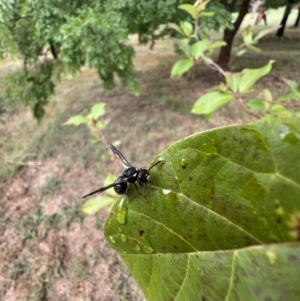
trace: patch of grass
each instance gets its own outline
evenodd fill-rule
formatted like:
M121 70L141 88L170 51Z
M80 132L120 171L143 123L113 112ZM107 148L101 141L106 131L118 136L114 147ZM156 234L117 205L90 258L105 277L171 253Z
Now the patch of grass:
M29 272L30 268L29 264L27 261L23 261L21 262L17 262L13 264L14 265L10 267L10 271L9 275L10 279L15 280L22 276L22 275L26 275Z
M46 179L46 183L40 188L40 192L44 195L48 195L49 196L55 195L59 193L62 187L60 181L57 177L58 176L51 176Z
M72 273L73 277L77 279L84 278L86 275L86 264L77 259L74 262L74 267L73 265Z
M101 229L103 226L105 222L104 218L103 217L99 215L98 217L97 215L97 218L95 222L95 228L97 229Z

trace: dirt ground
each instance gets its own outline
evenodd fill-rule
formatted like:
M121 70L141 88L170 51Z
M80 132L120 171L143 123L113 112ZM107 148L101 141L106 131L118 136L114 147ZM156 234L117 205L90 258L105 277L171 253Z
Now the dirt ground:
M161 42L151 54L144 46L137 46L136 64L141 84L142 95L134 97L121 87L110 93L104 92L95 72L85 69L80 76L64 80L60 85L47 110L47 116L40 126L33 121L29 111L18 110L14 114L2 115L0 133L5 134L3 143L12 144L18 142L23 148L23 157L6 157L6 161L15 166L14 171L1 184L0 189L0 300L11 301L32 300L67 301L130 300L141 301L145 299L142 293L114 250L110 249L106 244L103 231L105 220L109 213L109 208L104 209L92 216L83 215L79 210L82 203L80 196L101 186L106 175L110 172L117 175L121 173L122 169L117 162L112 162L107 156L107 151L102 144L91 144L89 131L83 127L63 127L62 123L74 114L86 114L93 103L101 101L107 103L105 118L111 122L103 132L107 141L122 140L120 147L130 162L137 166L145 166L171 143L188 135L210 128L252 120L234 103L216 114L212 119L206 120L189 112L193 103L208 88L221 80L211 71L200 69L194 73L179 80L169 78L172 64L176 59L168 42ZM270 76L261 83L262 88L276 83L281 90L284 84ZM12 147L11 154L15 151Z

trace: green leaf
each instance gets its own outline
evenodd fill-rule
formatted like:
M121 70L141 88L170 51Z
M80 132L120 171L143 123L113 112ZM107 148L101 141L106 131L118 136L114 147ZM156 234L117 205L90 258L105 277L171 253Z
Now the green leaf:
M90 121L91 120L87 117L80 115L76 115L74 116L73 116L64 123L62 124L65 125L73 125L77 126L81 124L88 124Z
M105 105L107 104L103 103L97 103L99 104L95 104L91 109L91 111L89 115L94 119L96 120L100 117L104 115L105 115Z
M284 117L292 117L293 115L293 113L292 112L288 110L284 107L280 105L277 104L272 106L271 111L272 113L276 113L277 116Z
M85 202L85 204L81 207L81 211L86 214L94 214L103 208L112 205L116 200L116 198L109 197L105 197L97 196L99 197L92 198Z
M247 50L245 49L241 49L243 50L238 51L237 56L241 56L247 52Z
M210 49L219 48L227 45L228 44L224 41L217 41L213 43L209 46Z
M178 76L180 76L186 72L193 66L193 62L191 60L187 59L184 59L177 61L174 65L171 71L171 77Z
M226 82L228 87L235 93L238 92L241 76L241 74L240 73L226 72L225 75Z
M252 40L253 34L250 29L250 27L248 27L244 29L243 28L242 32L244 44L248 46L252 44Z
M270 72L271 70L272 65L274 61L272 60L270 60L266 65L260 68L256 69L245 69L242 71L241 82L240 80L239 91L240 93L244 93L248 91L259 79Z
M191 54L196 60L208 49L209 45L207 38L202 40L195 43L191 46Z
M252 99L247 102L247 106L252 109L257 110L266 110L267 108L266 104L263 100L256 98L254 99Z
M201 15L202 16L210 17L214 16L214 12L202 12Z
M180 10L181 9L185 11L191 15L194 20L197 14L197 10L193 5L187 4L183 4L178 6Z
M187 38L182 38L184 39L180 39L178 45L180 49L184 52L187 57L190 57L190 47L189 42L191 41Z
M114 182L115 182L116 178L115 176L110 173L109 173L105 179L104 181L104 185L102 186L105 186L109 185ZM116 197L117 195L114 190L115 189L111 188L105 191L105 193L111 196L112 196Z
M256 42L257 42L263 37L269 34L278 30L281 26L282 25L276 25L272 27L261 31L256 35L253 41Z
M171 28L175 30L182 35L183 35L183 33L178 25L174 23L168 23L168 27Z
M222 93L217 91L213 91L205 94L198 99L195 103L191 111L192 113L197 114L201 114L206 115L211 114L220 108L233 99L233 95L229 94Z
M249 49L253 50L254 52L259 53L261 52L261 49L252 45L248 47L250 48Z
M193 27L191 23L187 21L182 21L181 20L180 25L181 30L185 36L190 37L192 35L193 31Z
M283 78L284 81L295 94L299 96L297 97L300 97L300 94L298 90L299 86L298 88L298 83L295 81L294 81L287 79Z
M266 120L253 123L224 127L189 136L173 144L159 155L154 161L163 160L160 164L151 169L149 187L141 188L138 193L132 184L127 195L116 203L105 227L105 236L109 245L118 252L142 289L147 299L153 301L175 300L179 301L194 300L241 300L245 301L262 300L281 300L298 301L300 293L300 236L299 232L300 220L300 118L290 118L282 120ZM123 218L117 218L122 212Z

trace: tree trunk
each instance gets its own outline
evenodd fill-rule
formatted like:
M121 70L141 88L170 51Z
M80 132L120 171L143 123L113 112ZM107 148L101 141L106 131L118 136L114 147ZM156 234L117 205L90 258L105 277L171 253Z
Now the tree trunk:
M300 6L299 4L298 11L298 15L295 22L294 27L298 27L300 23Z
M286 6L284 14L282 20L280 24L281 26L278 30L276 34L277 37L282 37L284 33L285 28L288 17L292 9L293 0L289 0Z
M239 14L234 24L233 23L234 28L232 29L226 29L224 30L223 39L227 44L226 46L221 47L218 59L218 64L224 67L228 66L229 61L230 61L232 45L234 40L235 35L239 29L242 22L244 18L248 11L250 0L244 0L241 5L240 7Z

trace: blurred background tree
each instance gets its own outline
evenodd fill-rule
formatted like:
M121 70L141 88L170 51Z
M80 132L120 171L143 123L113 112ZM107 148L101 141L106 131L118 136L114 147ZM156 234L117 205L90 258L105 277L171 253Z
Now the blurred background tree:
M64 72L78 73L83 65L96 70L106 89L112 89L115 84L115 74L119 78L124 86L128 87L131 93L139 94L139 87L133 64L134 50L130 44L129 35L137 34L141 43L149 43L153 46L155 41L170 33L165 24L169 22L178 22L188 17L176 8L182 3L194 3L194 0L142 1L133 0L119 1L97 1L93 0L83 1L77 0L70 2L59 0L29 0L23 1L1 0L0 23L1 40L0 45L0 56L3 58L8 55L16 57L22 61L22 69L8 75L5 84L6 92L5 99L19 99L26 105L30 105L36 118L41 118L45 112L44 108L50 95L54 93L56 83ZM227 65L230 59L232 43L244 17L249 10L251 0L211 0L207 8L216 15L212 18L201 18L203 33L212 29L216 30L224 29L223 38L228 44L221 48L218 59L219 64ZM270 7L278 7L286 4L285 1L266 1L265 6ZM238 12L236 19L232 20L232 12ZM300 1L290 0L294 4Z

